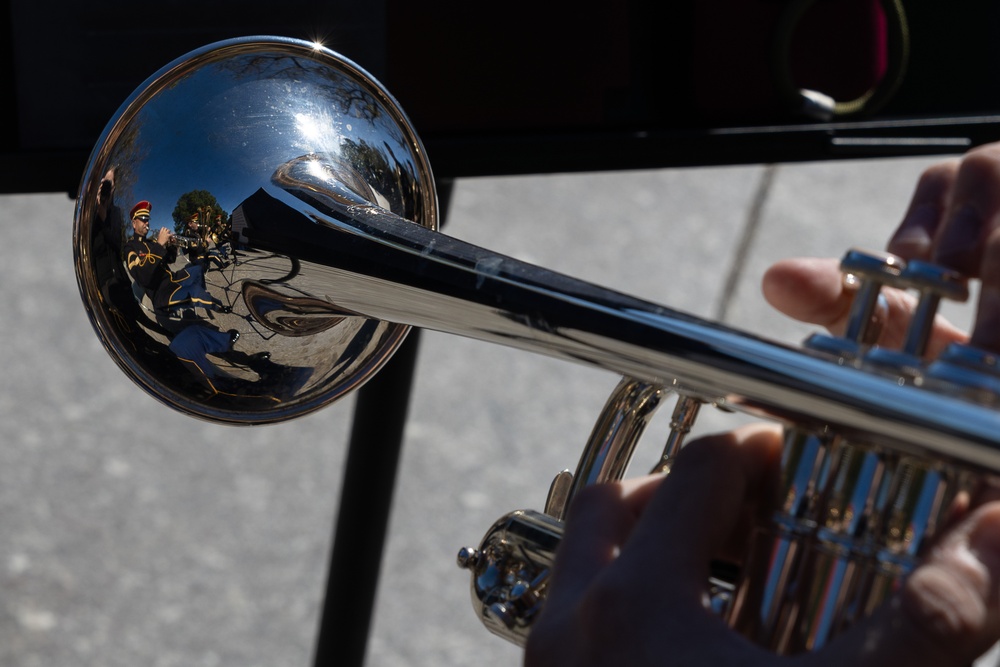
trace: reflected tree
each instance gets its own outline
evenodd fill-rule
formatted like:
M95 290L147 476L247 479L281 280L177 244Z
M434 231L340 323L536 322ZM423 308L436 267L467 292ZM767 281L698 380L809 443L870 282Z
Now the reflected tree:
M197 214L199 220L204 224L210 224L220 217L223 222L228 222L230 216L221 206L214 195L205 190L193 190L180 196L172 213L175 233L183 234L189 220Z
M326 85L309 87L310 91L325 96L332 105L346 115L375 124L383 115L382 108L375 96L352 81L326 63L297 56L269 54L256 54L229 60L218 64L218 68L232 74L238 79L284 81L297 89L306 81L325 81Z
M413 184L416 178L411 164L402 162L396 159L388 145L384 145L381 151L362 140L356 141L346 138L341 142L342 159L353 166L369 185L388 199L403 206L402 211L397 211L406 218L416 214L416 206L414 200Z
M115 146L115 150L109 157L104 167L98 169L102 174L113 168L115 172L115 190L114 195L116 204L125 207L131 206L130 202L134 202L141 198L135 195L138 178L136 166L142 164L149 156L151 152L150 146L143 140L143 136L145 125L145 114L139 114L135 120L121 133ZM123 225L122 234L124 238L126 231Z

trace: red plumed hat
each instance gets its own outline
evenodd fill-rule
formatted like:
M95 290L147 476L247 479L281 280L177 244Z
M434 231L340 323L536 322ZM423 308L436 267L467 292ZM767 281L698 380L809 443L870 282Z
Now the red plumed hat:
M141 214L149 215L151 210L151 203L144 200L139 202L133 207L131 211L130 218L133 219L137 216Z

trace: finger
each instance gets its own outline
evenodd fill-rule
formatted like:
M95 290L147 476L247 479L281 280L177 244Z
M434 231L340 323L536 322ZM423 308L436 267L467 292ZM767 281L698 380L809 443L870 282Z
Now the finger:
M1000 145L988 145L970 151L962 160L956 176L951 197L944 218L934 243L932 260L971 276L978 276L983 254L983 243L1000 220Z
M898 594L871 618L840 636L818 655L816 664L872 666L890 664L903 664L913 667L944 667L966 665L992 645L1000 634L1000 616L997 612L997 600L1000 583L1000 503L992 503L976 509L931 552L926 563L917 568L907 580Z
M709 524L710 542L722 544L745 504L742 489L755 488L767 468L754 444L764 440L767 461L780 453L780 431L775 427L747 427L735 433L696 440L683 449L668 476L646 481L634 492L626 485L591 486L575 500L566 529L598 527L589 520L619 521L625 526L589 540L582 533L561 545L552 586L546 605L530 636L525 664L654 664L648 639L655 636L670 652L660 656L666 663L692 665L749 663L751 657L762 662L774 657L731 632L721 618L709 612L703 605L711 547L701 544L700 532ZM630 532L617 558L603 550ZM584 590L566 582L570 577L591 582ZM572 574L559 568L571 563Z
M778 262L765 273L761 288L766 300L779 311L797 320L825 327L834 335L844 335L854 292L845 287L838 260L823 258L797 258ZM915 297L907 292L890 288L882 288L884 310L878 314L881 328L877 344L897 349L905 340L907 327L917 303ZM935 356L948 344L967 340L965 333L941 317L936 317L926 352L927 356Z
M724 434L695 440L682 450L667 480L649 502L623 549L616 566L634 571L660 572L662 576L651 578L650 585L661 585L670 589L683 589L696 596L699 602L706 583L710 560L727 544L743 509L760 498L765 489L772 490L781 448L780 428L770 424L755 424Z
M889 252L908 259L930 260L932 255L933 241L943 221L948 202L959 170L959 159L953 159L936 164L924 171L917 183L908 208L899 226L892 236L887 246Z
M989 234L983 250L982 258L980 291L977 310L970 341L972 345L994 352L1000 352L1000 230L995 229Z
M967 492L968 498L966 502L966 513L982 505L1000 500L1000 477L989 475L983 475L977 482L969 492Z
M846 328L855 291L845 286L839 262L831 258L798 258L779 261L765 273L762 285L762 290L766 300L775 308L786 315L800 321L825 327L835 335L843 335ZM915 305L914 299L904 291L883 289L885 311L880 314L882 332L878 343L885 345L901 342L908 322Z
M797 258L779 261L765 272L762 283L762 291L765 298L771 305L784 314L797 320L826 327L830 329L843 329L850 307L853 295L845 289L838 261L831 258Z
M556 558L549 594L550 605L571 606L606 566L618 556L620 546L625 542L645 504L662 481L662 474L622 482L596 485L585 488L576 495L568 512L564 532Z

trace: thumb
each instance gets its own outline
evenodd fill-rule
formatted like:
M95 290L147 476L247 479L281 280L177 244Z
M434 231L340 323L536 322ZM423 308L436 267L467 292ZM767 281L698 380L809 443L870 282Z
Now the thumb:
M845 287L838 260L827 258L796 258L779 261L769 268L763 277L762 292L769 304L787 316L800 321L825 327L835 335L842 335L846 328L854 291ZM884 301L885 311L880 315L881 329L878 344L897 348L905 339L907 327L917 303L914 296L903 290L884 287L881 291ZM933 358L951 342L965 342L967 335L939 315L935 319L931 339L927 348L927 355ZM1000 313L1000 305L995 310Z

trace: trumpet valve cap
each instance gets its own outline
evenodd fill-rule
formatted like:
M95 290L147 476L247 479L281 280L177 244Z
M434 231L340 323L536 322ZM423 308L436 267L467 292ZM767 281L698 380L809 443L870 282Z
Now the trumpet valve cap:
M968 281L964 275L956 271L930 263L912 259L907 265L901 276L906 285L922 293L934 294L943 298L960 302L965 302L969 298Z
M841 260L841 270L845 275L863 279L873 280L879 283L890 283L900 276L907 264L905 260L893 254L882 252L872 252L855 249L850 249Z

